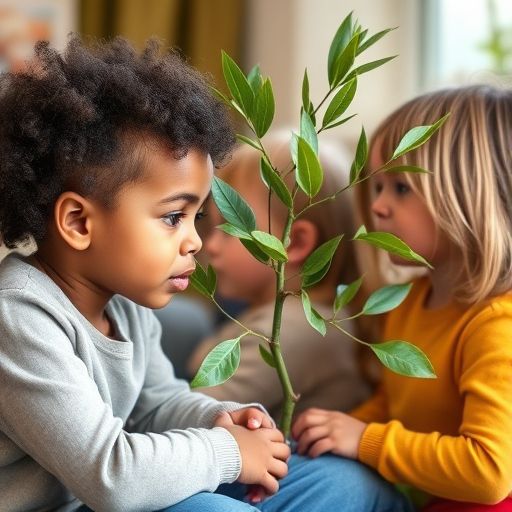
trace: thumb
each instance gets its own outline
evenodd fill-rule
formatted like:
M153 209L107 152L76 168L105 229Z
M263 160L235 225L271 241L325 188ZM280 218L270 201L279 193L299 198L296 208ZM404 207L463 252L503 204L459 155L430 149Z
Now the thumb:
M234 423L230 415L225 411L221 411L217 416L215 420L214 425L218 427L227 427L233 425Z

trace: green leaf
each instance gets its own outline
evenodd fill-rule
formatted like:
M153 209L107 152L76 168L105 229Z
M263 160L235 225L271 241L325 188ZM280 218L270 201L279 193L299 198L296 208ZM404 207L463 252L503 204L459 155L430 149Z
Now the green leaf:
M318 154L318 139L315 127L313 123L309 114L302 109L301 115L300 136L306 140L313 149L316 154Z
M390 173L402 173L406 172L411 173L421 173L432 174L431 171L424 169L423 168L411 165L401 165L392 167L385 169L385 172Z
M215 271L211 265L208 265L207 270L207 279L208 287L211 292L212 296L215 293L217 281L217 277Z
M295 166L297 166L298 160L298 137L299 137L296 133L292 132L292 136L290 142L290 153L292 158L292 162L293 162Z
M343 124L345 123L357 115L358 114L354 114L352 115L347 117L337 122L329 124L330 125L324 126L323 125L322 130L325 130L330 129Z
M355 95L357 87L357 78L354 78L341 87L335 95L327 108L322 121L322 127L324 127L335 121L345 112L350 105Z
M216 204L222 215L228 222L241 230L249 233L255 229L256 225L255 217L253 211L241 196L229 185L216 176L214 176L212 184L212 195Z
M350 303L357 293L362 285L363 278L362 276L348 285L341 284L337 286L336 293L336 297L334 303L333 311L335 315L345 306Z
M194 273L190 277L190 283L196 291L205 296L211 298L215 290L215 282L212 284L211 278L209 277L207 273L200 264L196 261L196 267Z
M344 78L354 63L355 58L355 54L358 45L360 33L356 33L352 38L346 47L341 54L336 60L333 66L334 74L332 81L330 83L331 88L336 87Z
M254 140L241 134L236 134L236 138L241 142L249 145L261 152L262 148L258 141L254 141Z
M210 89L214 96L218 99L225 104L229 106L231 105L229 98L228 98L219 90L212 86L210 86Z
M335 35L331 43L328 55L328 73L329 83L332 85L335 74L335 63L349 42L352 36L352 13L351 11L342 22Z
M311 253L306 260L301 270L301 275L312 275L320 271L327 265L329 269L333 257L338 247L343 235L340 235L322 244Z
M262 178L267 187L268 187L272 190L285 206L292 209L293 203L292 197L286 185L279 174L275 171L263 156L260 161L260 170Z
M259 351L262 358L270 367L275 368L277 367L274 357L271 352L266 349L263 345L259 344Z
M309 81L307 71L307 69L305 69L302 85L302 106L304 111L309 112L310 105L309 90Z
M419 126L413 128L406 133L395 150L391 159L393 160L418 147L424 143L442 126L449 116L450 114L448 113L437 121L437 122L431 125Z
M263 231L255 230L251 232L251 235L258 246L263 252L272 258L278 261L283 262L287 261L288 257L285 249L281 241L275 236Z
M222 50L222 65L224 77L229 90L233 98L246 117L250 118L253 111L254 97L254 93L246 77L239 67L229 55Z
M397 237L387 232L375 232L367 233L363 225L358 231L354 237L354 240L361 240L380 248L390 253L395 254L409 261L413 261L425 265L430 268L434 268L423 257L416 253L404 242Z
M379 67L393 59L397 57L396 55L385 58L366 63L356 68L348 74L344 82L347 82L354 77L359 76L363 74Z
M357 145L356 154L353 162L351 166L350 175L350 185L357 181L363 168L366 163L368 156L368 145L364 127L362 127L360 137Z
M362 37L359 46L357 50L356 55L358 55L374 44L389 32L394 30L399 27L394 27L392 28L386 29L373 35L365 41L364 42L364 37Z
M321 281L326 275L330 268L330 264L327 264L321 269L317 272L313 274L309 275L303 275L301 285L302 288L309 288Z
M374 344L369 344L370 347L382 363L388 368L398 374L410 377L427 378L436 378L436 374L432 365L425 354L418 348L407 342L399 340L393 340L382 343Z
M240 238L240 241L253 257L257 260L264 264L268 264L269 260L269 256L259 248L259 246L251 239Z
M240 363L240 341L241 337L224 341L217 345L206 357L202 363L196 375L190 385L192 388L201 387L209 387L219 385L226 381L234 374Z
M248 83L253 91L255 96L257 95L261 87L263 82L259 65L255 65L250 71L247 76Z
M403 302L403 301L407 296L413 284L402 284L400 285L394 285L386 286L372 293L364 305L362 312L366 315L373 315L385 313L394 309Z
M266 78L264 81L255 99L255 104L252 117L253 125L256 133L258 137L262 137L268 130L274 117L275 107L274 96L270 79Z
M320 190L323 180L323 172L318 157L313 149L305 139L297 135L297 158L296 179L299 186L309 197L314 197Z
M240 239L246 239L251 240L251 238L250 234L243 230L233 225L228 223L217 225L216 228L219 229L229 235Z
M318 312L312 307L308 294L302 289L301 298L304 311L307 320L313 328L319 332L323 336L325 336L327 330L326 325L324 320Z

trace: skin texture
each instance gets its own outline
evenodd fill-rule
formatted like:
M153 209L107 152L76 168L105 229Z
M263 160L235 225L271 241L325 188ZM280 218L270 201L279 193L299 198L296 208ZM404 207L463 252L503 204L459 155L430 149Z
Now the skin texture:
M105 312L105 306L114 294L120 294L146 307L157 308L165 306L176 292L181 291L195 265L194 255L201 249L202 243L197 233L195 224L209 195L213 171L210 157L192 149L179 160L157 140L144 140L149 149L142 179L124 186L118 193L114 207L107 209L91 199L69 191L62 193L55 204L53 217L48 228L48 235L32 258L32 263L54 280L83 315L104 335L113 337L115 333ZM228 429L239 446L243 467L239 479L243 483L258 485L264 494L272 494L278 490L278 479L286 475L289 450L281 434L263 412L255 408L249 408L220 415L214 424Z

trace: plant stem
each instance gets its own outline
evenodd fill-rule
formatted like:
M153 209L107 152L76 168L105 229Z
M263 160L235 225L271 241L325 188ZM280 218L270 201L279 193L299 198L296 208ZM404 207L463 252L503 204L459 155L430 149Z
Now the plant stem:
M283 392L284 398L280 426L285 438L289 438L291 427L291 422L293 413L298 397L294 392L292 386L281 351L280 340L282 313L285 299L287 295L284 289L285 277L285 262L279 262L277 267L276 278L276 295L271 337L270 342L270 347L274 360ZM293 219L293 214L290 209L287 219L283 235L283 240L286 247L288 243Z

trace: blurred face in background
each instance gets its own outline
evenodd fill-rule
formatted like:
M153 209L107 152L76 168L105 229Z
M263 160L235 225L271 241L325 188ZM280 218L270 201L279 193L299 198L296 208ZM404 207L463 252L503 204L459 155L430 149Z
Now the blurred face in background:
M252 307L269 302L275 297L275 273L271 268L255 259L242 244L238 239L214 227L225 222L212 200L207 207L208 218L211 229L204 237L204 249L210 263L218 275L217 292L224 298L248 302ZM225 178L221 175L245 200L252 208L256 217L257 229L268 230L267 190L259 179L259 170L253 175L244 175L243 171L231 180ZM273 219L272 231L278 234L278 226Z

